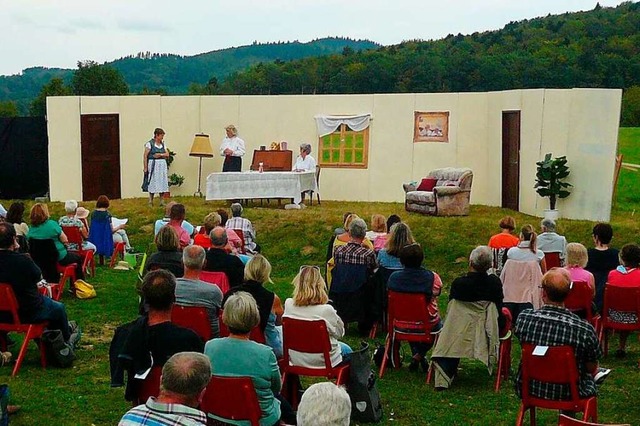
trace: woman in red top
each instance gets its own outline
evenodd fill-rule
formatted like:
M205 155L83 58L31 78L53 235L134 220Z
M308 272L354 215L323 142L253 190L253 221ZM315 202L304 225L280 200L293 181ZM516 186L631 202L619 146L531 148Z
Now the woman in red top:
M507 217L502 218L499 224L500 228L502 229L501 233L495 235L491 237L488 246L495 249L506 248L506 249L517 246L519 242L518 236L512 234L516 227L516 223L514 218L510 216L505 216Z
M622 265L610 272L608 278L606 286L631 287L640 287L640 247L636 244L627 244L620 250L620 258ZM635 313L627 313L610 310L609 315L620 320L618 322L631 323L636 323L640 320ZM623 358L626 354L625 350L626 342L630 332L628 331L619 331L619 348L616 352L616 357Z

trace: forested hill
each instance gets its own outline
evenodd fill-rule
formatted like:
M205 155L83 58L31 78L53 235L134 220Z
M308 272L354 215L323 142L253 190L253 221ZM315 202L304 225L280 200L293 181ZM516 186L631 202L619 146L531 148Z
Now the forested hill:
M381 45L367 40L354 40L346 38L332 37L302 43L297 41L291 42L278 42L262 44L255 43L251 45L224 49L191 56L184 56L169 54L156 54L147 52L118 59L107 64L119 70L123 75L131 93L154 92L173 94L186 94L191 83L205 86L213 77L220 81L231 73L261 62L288 61L312 56L327 55L342 52L344 48L359 50L376 48ZM0 101L7 100L15 101L24 111L31 100L37 96L41 88L54 77L62 77L68 84L74 71L70 69L35 67L24 70L20 75L0 76Z
M628 88L640 84L640 3L627 2L615 8L602 8L598 5L591 11L556 15L509 23L503 29L467 35L450 35L438 41L412 41L368 51L352 52L347 49L343 54L303 59L298 61L259 64L246 71L231 75L219 88L218 93L251 94L434 92L483 91L523 88L559 88L582 87Z

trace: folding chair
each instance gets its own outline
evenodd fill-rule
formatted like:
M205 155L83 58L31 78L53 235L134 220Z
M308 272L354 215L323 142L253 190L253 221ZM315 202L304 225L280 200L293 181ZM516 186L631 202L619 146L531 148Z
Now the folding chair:
M200 407L209 417L224 422L225 420L240 421L247 421L253 426L259 426L262 413L252 379L249 377L232 377L213 375L205 391Z
M557 267L561 267L562 265L560 254L559 252L546 252L548 253L544 253L545 262L547 270L549 270L552 268Z
M558 422L558 426L632 426L629 424L610 424L594 423L578 420L568 416L561 414Z
M26 354L29 341L32 340L38 345L40 352L41 364L43 368L46 368L46 354L44 345L41 340L42 335L49 323L44 322L33 324L25 324L21 322L18 314L19 306L13 290L10 284L0 283L0 312L7 312L11 317L11 323L0 323L0 331L11 332L24 333L25 335L16 363L12 372L12 377L16 376ZM6 351L6 341L3 336L1 344L3 351Z
M437 334L433 334L432 330L435 325L430 323L430 316L427 309L428 301L425 294L421 293L404 293L388 290L388 308L387 335L385 343L385 350L378 377L382 378L384 374L389 356L392 351L394 365L400 365L399 349L401 341L414 342L421 342L431 344L435 344L437 338ZM429 382L429 374L426 381Z
M595 330L599 333L599 329L601 320L601 316L594 313L593 308L594 293L586 281L574 281L568 296L567 297L564 302L566 308L576 313L583 313L587 321L593 325Z
M136 395L133 401L134 406L145 404L149 397L158 397L160 390L160 385L162 370L162 366L153 366L147 376L144 380L136 379L132 379L137 381Z
M214 271L201 271L200 275L200 279L208 283L217 285L220 289L224 296L230 289L229 281L227 276L224 272Z
M83 271L86 271L88 275L95 276L95 269L94 252L91 250L84 250L82 245L83 239L79 228L75 226L63 226L62 229L70 243L74 244L79 248L74 250L69 250L78 253L83 259Z
M213 337L208 313L206 308L201 306L186 306L174 304L171 313L171 322L179 326L193 330L197 334L206 342Z
M331 363L331 345L325 321L321 320L301 320L288 317L284 317L282 326L283 332L283 347L282 380L288 387L289 401L296 409L298 402L297 380L286 380L292 376L304 376L325 377L329 379L335 379L337 385L345 385L349 379L350 363L341 363L334 367ZM324 366L313 368L294 365L290 358L290 351L312 354L318 354L322 356Z
M609 331L640 331L640 288L636 287L621 287L606 283L604 291L604 301L602 313L602 321L600 333L600 340L603 344L604 355L608 355ZM629 323L619 322L619 317L624 316L633 317L635 314L635 322ZM611 316L613 310L620 315Z
M562 346L548 347L543 355L533 355L536 345L526 343L522 344L522 360L521 365L522 387L521 391L522 400L517 419L516 426L522 426L525 413L529 410L531 426L535 425L535 413L536 407L548 409L562 410L576 412L583 412L583 421L589 420L597 422L597 400L595 396L580 398L578 390L579 375L573 348L569 346ZM530 386L532 381L559 384L568 386L570 393L570 399L564 400L552 400L541 398L531 395Z
M504 327L500 332L500 341L498 367L496 375L495 392L499 392L500 385L502 380L507 380L510 374L511 362L512 327L512 317L510 312L507 308L503 307L502 312L506 319L506 323Z

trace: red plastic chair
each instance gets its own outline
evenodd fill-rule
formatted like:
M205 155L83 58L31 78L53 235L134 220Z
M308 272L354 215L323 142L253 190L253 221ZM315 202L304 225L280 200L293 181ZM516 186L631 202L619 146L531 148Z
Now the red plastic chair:
M289 401L296 409L298 402L297 380L291 380L287 381L288 377L301 375L306 376L323 377L336 380L336 385L346 385L349 377L350 363L342 363L334 367L331 364L331 345L325 321L321 320L301 320L288 317L284 317L282 326L283 332L283 359L282 380L288 387ZM294 365L290 359L290 351L322 355L324 362L324 367L312 368Z
M392 350L393 352L394 365L400 365L399 349L401 341L414 342L421 342L433 344L437 341L437 334L433 334L432 331L434 324L430 324L430 316L427 309L428 301L424 293L404 293L388 290L388 306L387 335L385 343L385 351L379 373L379 378L383 377L389 355ZM429 379L429 375L427 375L427 383Z
M565 307L573 312L585 312L586 320L593 325L596 330L599 330L601 316L593 313L593 305L594 293L586 281L574 281L568 296L564 301Z
M82 246L83 240L81 233L79 228L74 226L63 226L62 229L68 239L69 243L76 244L78 248L77 250L71 250L71 251L79 254L83 259L83 271L85 271L91 276L95 276L95 269L94 252L91 250L83 250Z
M211 379L206 389L200 406L201 410L217 420L222 421L228 420L239 421L248 421L253 426L259 426L262 413L252 379L249 377L231 377L212 375Z
M162 367L158 366L153 366L147 376L144 380L134 379L138 381L136 393L136 396L133 401L134 406L145 404L149 397L158 397L160 390L160 384L162 371Z
M505 307L502 307L502 313L506 319L506 323L504 327L500 332L500 339L499 356L495 387L495 392L499 392L500 385L502 380L507 381L510 373L511 363L512 328L512 316L509 310Z
M243 254L246 254L245 241L244 234L242 230L240 229L233 229L241 240L241 246L239 251Z
M40 351L41 364L43 368L46 368L46 354L44 345L41 340L42 335L49 323L44 322L33 324L27 324L21 323L18 313L19 308L18 303L13 290L10 284L0 283L0 312L8 312L12 318L12 323L0 323L0 331L9 332L25 333L25 337L21 347L12 373L12 377L17 375L23 360L26 354L29 341L34 340L38 346ZM6 351L6 340L2 339L1 345L3 351Z
M120 260L124 260L125 248L125 243L123 242L117 242L119 243L114 243L114 250L110 260L110 264L109 266L110 268L114 268L118 260L118 255L120 258Z
M600 341L603 342L604 355L608 355L609 330L628 331L636 331L640 330L640 287L622 287L613 285L606 283L604 291L604 299L601 330ZM610 317L611 310L627 313L634 313L638 319L636 323L629 324L617 322Z
M63 295L66 282L69 281L72 289L73 289L75 273L76 264L71 264L66 266L65 266L62 274L58 283L48 283L51 290L51 300L59 301ZM40 292L42 295L49 296L48 292L46 287L40 287Z
M213 336L207 310L205 307L197 306L186 306L174 304L171 313L171 322L179 326L192 330L205 341L211 340Z
M594 423L583 421L569 417L563 414L561 414L558 422L558 426L630 426L630 424L610 424Z
M532 355L536 345L525 343L522 347L522 361L521 365L522 385L522 400L516 424L518 426L522 425L526 411L530 411L530 424L535 426L535 413L536 407L577 412L583 412L583 421L589 420L597 422L597 397L580 398L578 390L579 375L573 348L569 346L561 346L549 347L543 356ZM550 400L536 397L530 394L529 387L532 380L548 383L563 384L569 386L570 392L570 400Z
M549 270L554 267L562 267L561 263L560 253L558 252L547 252L549 253L544 253L544 256L547 270Z
M257 343L266 344L266 339L259 325L251 330L249 337L249 339ZM220 337L227 337L230 335L230 331L224 323L222 319L223 310L221 309L219 312L219 331Z
M224 272L206 271L201 271L200 276L201 280L218 286L223 294L223 295L227 293L230 289L229 281L227 276Z

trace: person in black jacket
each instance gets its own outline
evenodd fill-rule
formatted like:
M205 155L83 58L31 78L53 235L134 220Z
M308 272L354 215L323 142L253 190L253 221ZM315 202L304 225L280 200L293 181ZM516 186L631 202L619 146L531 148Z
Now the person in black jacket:
M224 272L227 276L231 288L239 287L243 282L244 276L244 265L238 256L229 254L226 250L228 243L228 239L225 228L220 227L216 227L210 232L211 247L207 252L206 258L205 271L211 271Z

